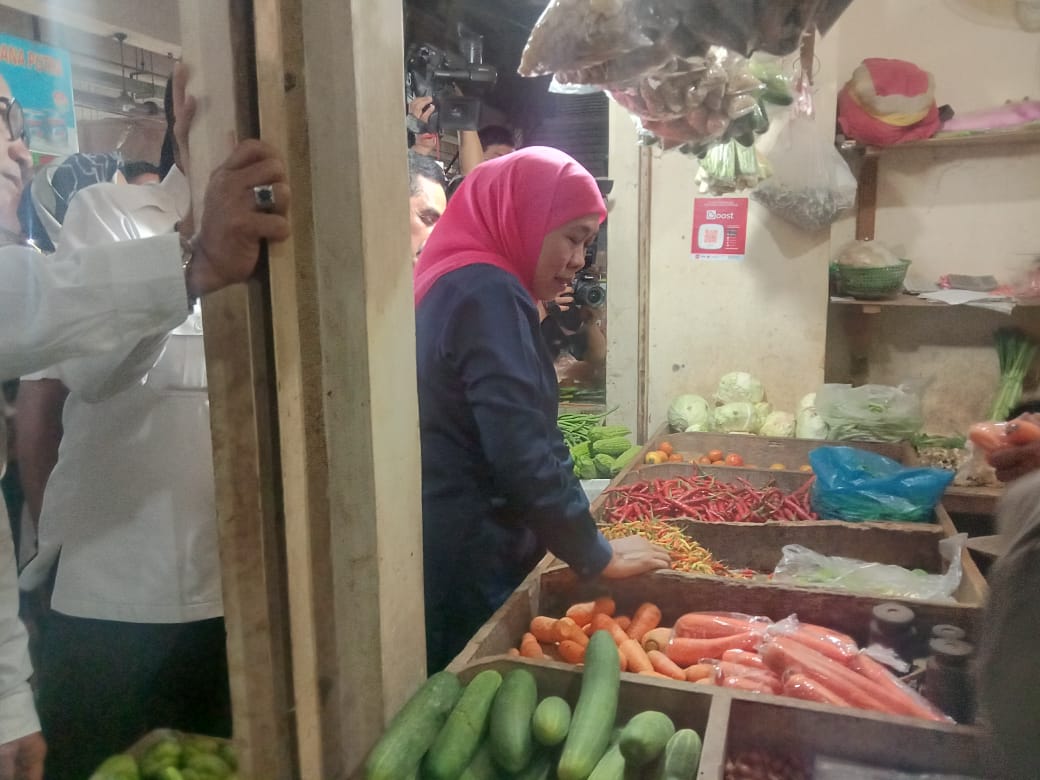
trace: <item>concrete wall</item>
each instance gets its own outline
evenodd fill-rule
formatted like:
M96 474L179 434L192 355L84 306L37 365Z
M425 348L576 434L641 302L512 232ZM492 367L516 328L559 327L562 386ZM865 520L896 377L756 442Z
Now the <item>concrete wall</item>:
M656 153L652 164L649 234L649 349L646 382L651 431L663 420L670 398L683 391L710 394L720 374L742 368L758 374L776 408L788 409L823 381L845 381L850 373L844 321L827 305L827 265L834 252L854 235L851 217L819 235L801 233L752 204L747 261L733 264L699 263L688 258L696 163L673 153ZM1033 254L1040 254L1040 145L996 149L893 152L882 160L876 236L913 260L915 272L930 280L942 273L991 273L1008 280L1027 267ZM1009 98L1040 97L1040 36L1013 29L1010 17L990 27L969 16L1004 4L951 0L858 0L826 38L818 42L817 102L819 133L831 136L835 92L865 56L910 58L936 75L938 100L963 111L999 104ZM986 411L997 382L996 354L991 345L991 332L1010 319L990 312L972 310L914 311L878 314L868 380L887 384L912 379L929 384L925 398L927 427L937 432L961 428ZM630 117L612 108L611 171L617 197L611 220L610 352L608 362L608 405L620 404L623 419L635 420L638 344L636 273L621 266L637 261L638 168ZM1040 317L1018 315L1029 328Z

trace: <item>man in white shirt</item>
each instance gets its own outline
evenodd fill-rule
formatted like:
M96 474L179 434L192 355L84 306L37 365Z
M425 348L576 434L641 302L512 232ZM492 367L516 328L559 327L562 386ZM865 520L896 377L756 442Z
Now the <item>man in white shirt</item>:
M78 356L116 351L131 359L106 365L113 373L140 368L137 341L167 333L184 319L188 296L202 295L248 279L254 270L263 240L283 240L290 232L285 216L289 198L283 164L274 148L255 140L240 143L209 181L200 231L84 248L61 250L45 263L32 248L14 245L0 247L0 380L19 376ZM31 672L25 631L19 619L16 573L6 513L0 503L0 780L40 780L45 749L28 682ZM6 82L0 83L0 214L18 198L29 172L22 128L13 126L20 113L11 112L14 101ZM253 187L273 184L276 204L271 212L257 212Z

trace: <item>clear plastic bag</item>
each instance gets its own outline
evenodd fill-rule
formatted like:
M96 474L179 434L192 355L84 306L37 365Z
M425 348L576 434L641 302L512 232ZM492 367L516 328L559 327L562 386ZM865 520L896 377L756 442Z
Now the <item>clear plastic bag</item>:
M778 216L806 231L817 231L828 227L855 204L857 182L848 165L830 140L821 135L813 119L809 86L804 80L800 87L799 110L793 113L786 126L782 128L767 155L774 174L752 191L752 197Z
M817 393L815 408L828 427L828 438L832 440L853 441L899 441L910 438L919 431L923 423L923 416L920 397L907 386L867 385L856 387L846 384L825 384Z
M960 465L955 474L953 484L960 486L993 486L1001 484L996 477L995 468L987 462L985 451L978 447L973 442L969 441L965 443L965 449L968 453L967 459Z
M965 533L940 541L940 551L949 565L945 574L929 574L919 570L910 570L899 566L869 562L848 558L823 555L800 545L787 545L783 547L781 559L774 571L773 581L805 587L816 587L844 590L860 594L894 598L905 598L943 601L950 600L960 584L962 576L961 555L967 539Z
M914 522L930 522L935 506L955 475L951 471L931 468L909 468L876 453L851 447L825 446L812 450L808 456L815 476L811 496L813 510L822 518L847 520L856 522L880 520Z

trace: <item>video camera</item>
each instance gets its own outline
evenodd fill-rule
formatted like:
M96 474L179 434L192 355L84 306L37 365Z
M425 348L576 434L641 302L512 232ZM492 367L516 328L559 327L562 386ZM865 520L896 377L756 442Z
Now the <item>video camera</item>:
M497 81L497 68L483 64L483 45L481 36L460 31L463 54L449 53L428 43L414 44L409 48L405 65L405 97L407 105L419 97L434 97L434 111L425 122L410 115L408 119L408 129L415 133L438 133L442 131L479 130L480 110L480 98L458 94L457 89L461 91L469 85L483 90Z

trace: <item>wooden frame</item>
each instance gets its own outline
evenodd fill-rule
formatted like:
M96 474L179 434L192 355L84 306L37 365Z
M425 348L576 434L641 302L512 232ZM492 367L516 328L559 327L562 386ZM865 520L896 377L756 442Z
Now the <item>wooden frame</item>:
M235 287L207 299L204 306L218 509L235 735L244 777L352 777L388 720L424 678L424 659L417 407L413 369L414 335L410 253L406 236L407 183L403 136L384 132L400 123L403 58L401 6L381 3L310 0L183 0L184 60L195 69L188 89L201 98L192 133L194 203L198 203L210 170L226 155L228 134L255 135L257 129L284 154L293 191L293 239L271 249L269 279Z

